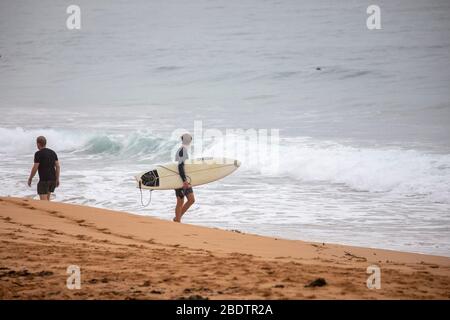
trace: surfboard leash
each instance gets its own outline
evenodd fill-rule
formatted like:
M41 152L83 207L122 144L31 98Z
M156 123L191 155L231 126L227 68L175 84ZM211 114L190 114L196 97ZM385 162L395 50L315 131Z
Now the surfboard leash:
M148 204L144 204L143 199L142 184L141 186L142 182L140 180L139 182L140 198L141 204L144 208L149 206L151 202L152 198L152 191L154 190L150 189L149 192L149 199L147 203Z

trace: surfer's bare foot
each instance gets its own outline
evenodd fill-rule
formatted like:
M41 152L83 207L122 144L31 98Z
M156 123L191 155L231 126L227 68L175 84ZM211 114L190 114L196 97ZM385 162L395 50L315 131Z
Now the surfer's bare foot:
M174 216L173 221L176 222L180 223L181 221L175 217Z

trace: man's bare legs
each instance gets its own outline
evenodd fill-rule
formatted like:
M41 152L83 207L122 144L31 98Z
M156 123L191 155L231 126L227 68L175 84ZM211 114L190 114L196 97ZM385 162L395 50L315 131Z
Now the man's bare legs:
M181 222L181 218L185 213L191 206L195 201L195 197L193 193L189 193L186 197L187 197L187 200L185 204L184 201L184 196L183 198L177 197L177 202L175 210L175 218L172 220L175 222Z
M39 194L40 201L41 200L50 201L50 193L46 194Z
M187 200L185 204L184 204L181 212L181 216L188 210L193 203L195 203L195 197L193 192L187 195Z
M175 210L175 218L172 220L175 222L179 222L181 221L182 211L184 203L184 198L176 197L177 198L177 202Z

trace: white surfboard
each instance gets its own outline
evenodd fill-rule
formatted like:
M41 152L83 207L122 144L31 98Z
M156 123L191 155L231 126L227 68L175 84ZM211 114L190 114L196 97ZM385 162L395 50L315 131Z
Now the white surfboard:
M240 165L240 161L227 158L198 158L200 159L185 160L185 173L188 181L192 186L196 186L212 182L220 179L234 172ZM182 188L183 183L178 171L178 162L165 163L167 164L156 165L149 171L136 175L137 186L143 189L158 190L164 190Z

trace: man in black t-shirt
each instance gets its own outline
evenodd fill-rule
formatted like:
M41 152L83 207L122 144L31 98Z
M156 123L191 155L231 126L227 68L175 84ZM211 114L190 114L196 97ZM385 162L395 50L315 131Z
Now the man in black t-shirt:
M57 155L53 150L46 148L46 138L42 136L39 136L36 141L39 151L36 152L34 158L34 164L31 171L28 181L28 185L31 187L32 180L37 171L39 174L39 181L37 187L37 191L41 200L50 200L50 195L59 185L60 167Z

